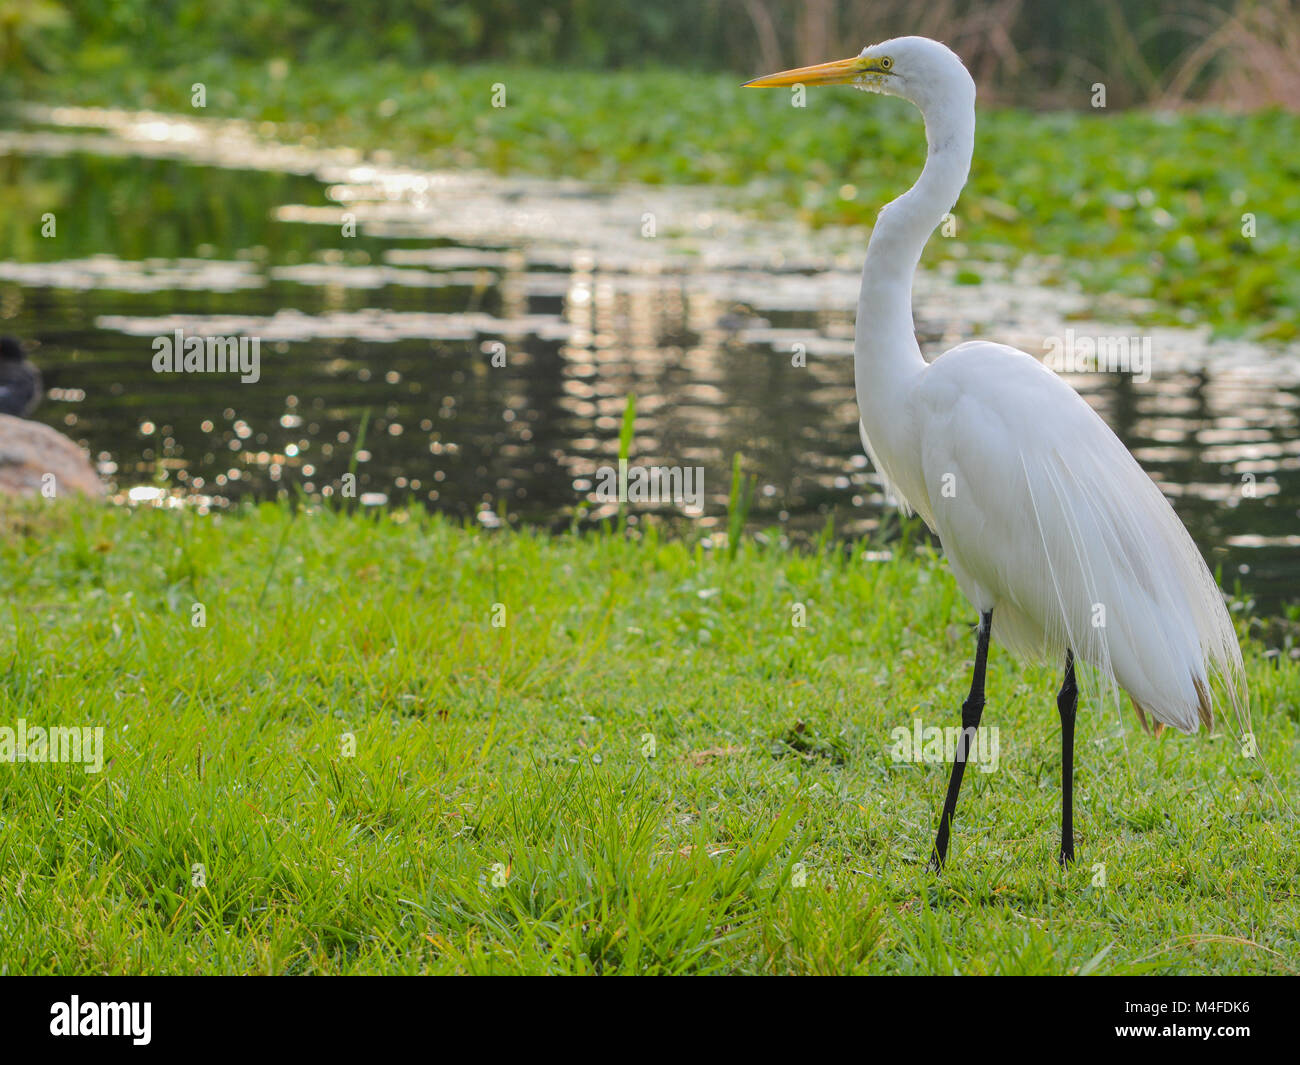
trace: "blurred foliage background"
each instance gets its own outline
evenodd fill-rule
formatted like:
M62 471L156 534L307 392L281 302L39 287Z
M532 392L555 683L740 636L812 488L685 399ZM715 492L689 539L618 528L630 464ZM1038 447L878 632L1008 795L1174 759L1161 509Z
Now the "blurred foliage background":
M389 60L411 65L509 60L527 65L584 68L669 67L749 75L844 54L891 35L918 33L944 40L964 56L987 99L1038 107L1088 106L1077 89L1081 82L1105 81L1109 107L1200 100L1251 107L1272 103L1294 108L1300 97L1300 4L1295 0L1073 0L1065 4L1024 0L711 0L656 0L652 4L603 0L393 0L380 6L333 0L0 0L0 76L14 85L61 69L102 70L125 64L155 68L223 57L233 60L287 59L296 63Z
M960 53L981 85L975 162L961 203L962 239L931 242L926 257L1037 257L1044 283L1075 281L1089 291L1150 300L1150 321L1200 323L1282 344L1300 340L1300 273L1293 268L1300 222L1300 0L1079 0L1063 5L1010 0L713 0L396 0L384 6L313 0L0 0L0 102L71 104L245 120L267 137L308 146L343 145L389 162L619 182L727 185L754 212L793 211L809 225L872 225L877 208L910 183L925 154L922 128L902 101L863 102L853 91L815 93L798 109L782 94L743 90L746 77L856 51L865 43L912 32L944 39ZM491 104L496 84L509 85L509 106ZM1092 106L1097 82L1106 85L1105 108ZM959 278L978 284L980 273L967 263Z

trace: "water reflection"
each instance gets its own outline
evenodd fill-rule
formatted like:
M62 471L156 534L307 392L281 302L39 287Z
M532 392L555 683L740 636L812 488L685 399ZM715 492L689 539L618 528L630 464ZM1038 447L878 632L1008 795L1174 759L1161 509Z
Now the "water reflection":
M862 233L803 234L790 223L754 224L718 208L701 192L629 189L595 196L577 186L376 169L334 153L313 159L275 149L187 135L183 126L136 121L105 134L31 128L0 134L0 177L10 194L0 206L0 312L4 330L35 339L51 397L37 416L86 444L125 501L180 495L208 508L285 493L330 494L355 462L358 492L367 504L419 502L468 518L503 502L517 520L567 526L597 468L613 460L626 395L639 396L634 462L705 467L706 527L724 507L734 451L759 475L753 522L807 535L833 514L842 533L867 534L882 520L882 497L858 442L850 360ZM1155 375L1146 384L1116 373L1071 378L1162 485L1228 585L1239 579L1268 610L1300 596L1299 353L1211 343L1195 332L1164 330L1155 333ZM917 280L918 326L927 355L983 332L1040 352L1044 336L1085 329L1079 296L1035 287L1017 272L982 263L983 285L959 286L941 271ZM153 374L151 340L174 332L261 337L261 380ZM58 220L55 237L40 237L45 216Z

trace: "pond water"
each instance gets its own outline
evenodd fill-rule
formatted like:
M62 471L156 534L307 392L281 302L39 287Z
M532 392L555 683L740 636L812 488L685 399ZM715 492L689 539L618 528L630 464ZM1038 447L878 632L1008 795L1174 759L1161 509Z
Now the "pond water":
M572 183L415 171L342 152L269 144L244 127L117 112L34 109L0 136L0 330L34 341L50 394L35 416L85 444L122 502L182 501L208 511L251 498L334 493L351 469L362 505L421 504L492 525L503 505L509 520L561 527L610 515L614 507L591 496L597 469L615 463L626 395L638 396L632 463L703 468L704 514L683 516L673 504L632 508L632 520L718 525L724 518L734 452L758 481L750 525L808 537L833 517L839 534L870 535L884 520L884 500L858 440L850 353L864 232L803 230L796 223L746 220L712 190L624 188L600 191ZM1227 586L1238 582L1269 612L1300 596L1300 350L1211 341L1202 330L1147 330L1153 372L1069 374L1167 493ZM1126 333L1122 305L1034 285L1032 261L1013 268L980 262L981 285L964 285L949 266L925 273L916 282L917 331L930 358L961 339L984 335L1042 354L1052 339ZM154 338L186 333L260 338L260 378L243 384L235 374L155 374Z

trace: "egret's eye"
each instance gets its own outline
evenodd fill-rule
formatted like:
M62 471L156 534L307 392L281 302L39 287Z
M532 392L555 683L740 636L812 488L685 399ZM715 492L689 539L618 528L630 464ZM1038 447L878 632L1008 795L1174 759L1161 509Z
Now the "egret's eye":
M892 68L892 59L888 57L885 57L880 60L881 69L888 70Z

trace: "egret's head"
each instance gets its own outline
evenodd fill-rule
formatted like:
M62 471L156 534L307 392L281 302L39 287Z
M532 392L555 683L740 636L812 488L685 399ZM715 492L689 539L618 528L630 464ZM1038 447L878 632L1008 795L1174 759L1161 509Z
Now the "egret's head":
M972 79L958 56L943 44L924 37L910 36L890 40L865 48L857 57L790 70L748 82L747 87L768 87L804 85L851 84L863 90L897 96L909 100L924 111L938 103L973 103L975 90Z

